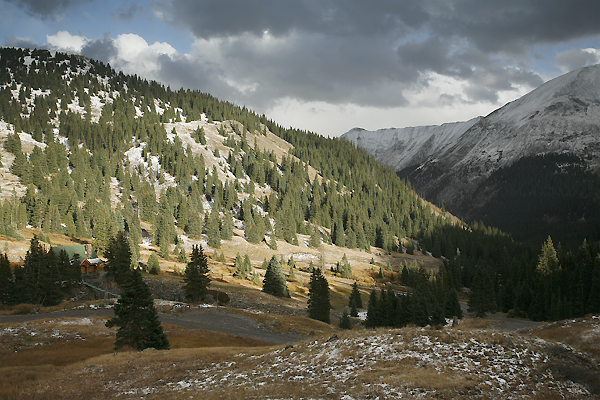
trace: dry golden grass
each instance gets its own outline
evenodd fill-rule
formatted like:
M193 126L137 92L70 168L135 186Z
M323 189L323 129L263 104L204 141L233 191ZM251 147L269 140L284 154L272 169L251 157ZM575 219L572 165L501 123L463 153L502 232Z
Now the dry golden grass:
M48 372L40 372L34 381L23 381L20 398L57 399L153 398L184 399L294 398L325 398L340 399L347 395L353 398L434 398L454 399L522 397L540 398L589 398L594 396L558 377L549 375L542 349L543 344L518 335L478 329L431 329L406 328L398 330L384 330L338 333L339 339L330 342L326 336L297 344L291 349L282 346L181 349L167 351L125 352L114 355L102 355Z
M548 341L565 343L579 350L590 354L600 361L600 317L589 315L585 317L572 320L565 320L552 323L528 330L531 334Z
M53 385L53 377L60 371L70 365L80 363L88 365L90 359L113 354L115 329L107 329L104 325L106 318L100 317L80 318L44 319L13 326L13 330L0 336L0 399L27 398L19 395L23 388L31 384L35 385L40 381ZM176 354L181 349L185 355L190 349L209 348L226 348L235 347L240 348L265 346L265 343L258 340L234 336L219 332L187 329L176 325L162 324L173 350ZM10 324L2 324L0 328L7 328ZM221 350L214 350L217 355Z

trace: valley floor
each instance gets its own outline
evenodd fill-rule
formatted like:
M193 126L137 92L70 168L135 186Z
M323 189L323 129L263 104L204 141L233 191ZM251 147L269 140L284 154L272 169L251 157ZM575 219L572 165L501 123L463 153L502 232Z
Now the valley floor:
M0 317L0 349L3 365L0 371L3 381L19 381L10 392L5 388L0 398L23 399L100 399L111 398L180 399L264 398L275 399L304 398L309 399L432 398L497 399L514 398L547 399L562 398L571 399L600 398L600 347L600 318L594 316L538 326L519 333L491 328L497 319L464 319L458 327L385 329L342 331L315 325L315 336L295 335L281 332L281 323L260 323L237 310L232 313L214 309L189 309L183 313L171 306L171 312L160 314L172 345L169 351L148 350L140 353L126 351L112 354L114 331L103 327L111 309L81 309L34 315ZM264 334L263 341L277 344L269 346L250 336L259 331ZM310 328L309 321L297 320L299 332ZM217 331L237 329L237 336ZM300 317L282 316L282 320Z

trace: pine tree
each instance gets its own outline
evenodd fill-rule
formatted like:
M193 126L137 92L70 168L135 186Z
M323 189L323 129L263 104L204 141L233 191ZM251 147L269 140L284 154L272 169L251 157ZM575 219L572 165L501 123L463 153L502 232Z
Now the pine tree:
M350 321L349 315L347 310L345 309L344 308L339 324L339 328L342 329L350 330L352 327Z
M350 264L345 253L344 253L342 258L340 268L341 266L341 277L346 279L351 278L352 274L352 269Z
M309 246L312 247L317 248L321 246L321 239L320 232L317 226L313 224L312 226L310 239L309 242Z
M206 230L208 237L208 244L211 248L216 249L221 249L221 236L220 232L218 211L213 208L208 219Z
M371 328L378 327L380 322L377 317L378 299L377 291L374 287L370 294L366 319L365 324L366 327Z
M476 316L482 318L489 312L494 313L497 308L493 283L484 267L478 267L475 274L471 288L471 291L468 303L469 311L475 312Z
M329 324L330 322L330 307L331 309L329 287L327 279L323 276L320 268L314 268L314 269L311 275L309 286L308 313L310 318L322 321Z
M155 254L151 254L148 259L147 268L149 273L155 275L159 274L161 270L160 265L158 258Z
M247 272L239 252L238 252L236 256L234 264L235 270L233 276L234 277L240 279L246 279L247 275Z
M275 237L276 236L272 234L270 238L269 247L273 250L277 250L278 248L277 242Z
M223 220L221 226L221 239L224 240L231 240L233 235L233 218L231 210L227 210L224 214L223 216Z
M244 267L247 272L251 272L252 268L251 260L250 259L248 254L245 254L243 262Z
M143 281L139 271L133 270L128 276L123 285L124 290L122 296L118 301L114 308L115 317L109 319L106 323L107 328L118 327L115 344L115 351L125 346L129 346L137 351L141 351L147 348L154 348L160 350L169 349L170 345L167 337L163 330L158 317L158 313L153 303L150 290Z
M280 297L290 297L288 290L286 281L281 266L279 262L274 255L269 262L267 267L263 281L263 292Z
M0 303L4 304L8 304L12 303L12 291L14 287L13 277L10 266L10 263L6 254L7 253L0 253Z
M353 303L356 308L362 308L363 306L361 295L356 281L355 281L352 288L352 291L349 298L349 305L351 308Z
M108 247L105 253L107 260L107 265L106 269L110 272L114 273L115 281L117 284L122 285L126 282L131 271L131 252L128 241L123 232L120 232L109 240Z
M188 217L188 221L186 227L186 231L189 237L193 239L197 239L201 238L202 232L202 220L198 212L192 211Z
M537 267L538 272L543 275L549 275L554 272L560 269L560 266L556 251L554 248L552 240L550 236L549 236L546 242L543 244L542 249Z
M193 246L190 261L187 265L184 275L184 280L185 284L182 288L185 294L186 299L193 302L201 300L206 294L210 283L209 270L207 263L207 259L203 251L202 246Z

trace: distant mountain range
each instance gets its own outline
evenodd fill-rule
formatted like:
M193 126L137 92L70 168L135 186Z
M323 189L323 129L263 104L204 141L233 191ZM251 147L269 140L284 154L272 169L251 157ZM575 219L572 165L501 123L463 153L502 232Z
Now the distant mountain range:
M567 241L587 236L599 237L600 215L596 210L600 204L600 187L597 173L600 162L600 64L573 71L549 81L521 98L509 103L488 115L461 122L440 125L368 131L356 127L341 136L369 152L380 162L394 167L400 176L408 178L419 193L432 202L445 205L448 210L467 220L478 219L512 233L519 239L538 241L549 235Z

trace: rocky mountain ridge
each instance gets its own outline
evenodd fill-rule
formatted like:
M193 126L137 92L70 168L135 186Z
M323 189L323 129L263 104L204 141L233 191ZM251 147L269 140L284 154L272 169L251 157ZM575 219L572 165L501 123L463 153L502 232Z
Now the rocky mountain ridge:
M521 159L548 154L569 154L581 159L588 170L597 170L600 159L600 64L573 71L549 81L526 95L502 107L483 118L476 118L466 122L436 126L381 130L373 132L353 129L342 136L375 156L377 160L395 168L401 176L407 177L419 192L436 204L444 204L450 211L468 219L477 215L477 211L494 199L494 193L479 197L474 195L496 171L510 167Z

